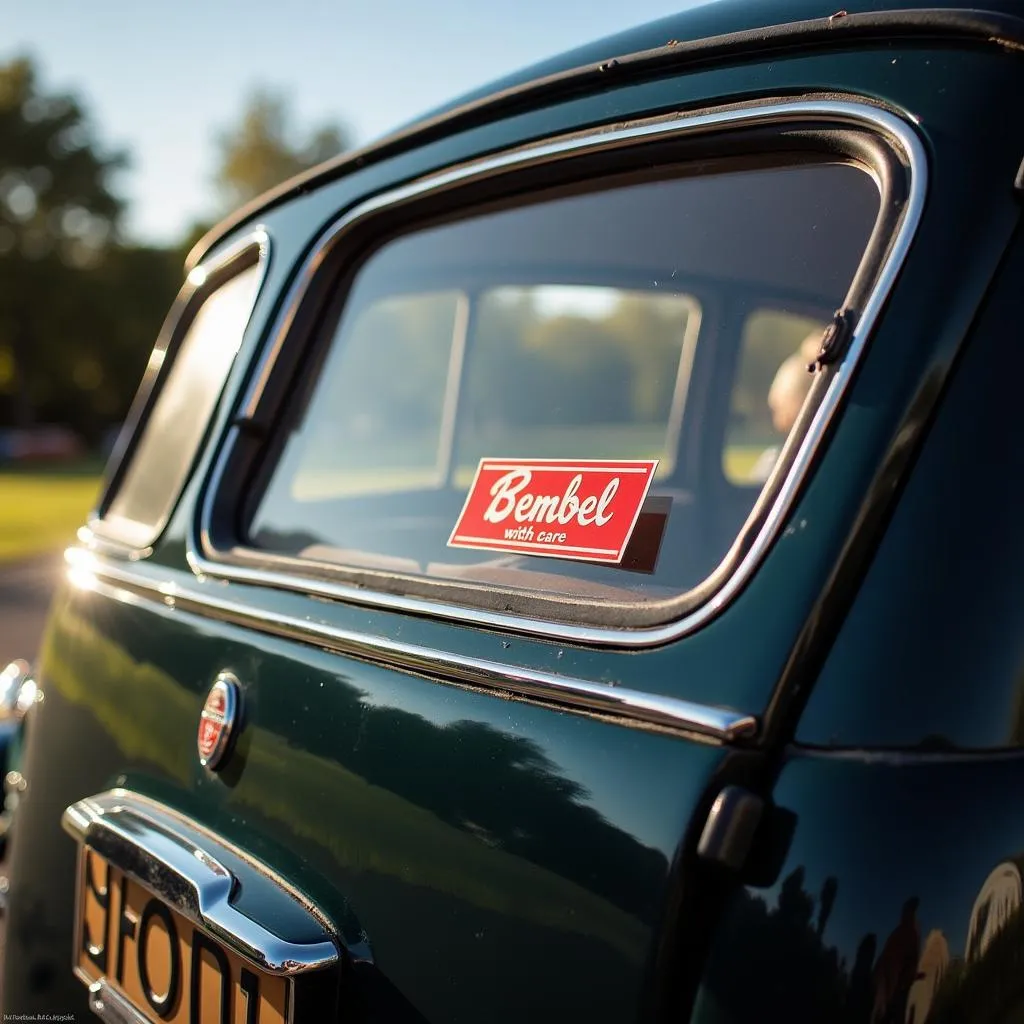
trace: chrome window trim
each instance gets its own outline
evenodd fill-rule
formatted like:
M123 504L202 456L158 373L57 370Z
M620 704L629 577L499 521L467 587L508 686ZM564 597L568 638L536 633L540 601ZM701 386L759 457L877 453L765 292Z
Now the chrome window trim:
M289 640L318 646L451 685L482 689L533 702L553 704L573 713L595 713L634 723L656 726L724 743L753 739L758 729L758 718L748 713L630 689L605 682L598 682L451 653L378 635L347 629L314 619L260 610L232 597L229 589L220 597L201 592L199 588L161 581L77 547L64 552L70 585L128 604L147 604L204 616Z
M256 568L230 564L208 556L213 499L220 488L231 445L222 445L206 483L201 510L189 536L187 557L196 575L313 594L354 604L379 607L500 630L580 644L637 648L659 645L690 634L718 615L741 591L774 542L802 484L905 260L924 208L928 182L927 158L923 143L909 121L865 99L810 99L771 101L667 119L621 128L612 127L569 138L542 143L455 167L365 201L337 220L323 233L296 278L240 406L240 419L251 417L297 311L335 238L353 223L395 203L503 170L593 149L630 145L642 140L815 119L841 127L866 129L886 140L908 167L909 181L907 197L898 226L856 324L844 358L833 368L833 375L758 532L747 551L706 601L675 619L652 627L622 628L583 625L490 611L482 608L384 592L263 567ZM707 579L713 579L731 559L733 548Z
M220 940L233 952L266 973L289 977L339 963L338 949L322 919L311 912L309 903L263 864L229 844L210 838L206 847L197 846L186 832L206 831L171 808L126 789L114 789L76 802L64 810L61 826L83 848L92 849L182 915ZM294 902L325 937L319 942L297 943L284 939L238 910L231 901L238 880L215 856L219 846L243 858Z
M105 978L93 983L89 979L77 965L72 971L78 979L88 986L89 1010L101 1020L110 1024L149 1024L148 1018L130 1004Z
M271 245L269 234L262 227L251 231L205 260L189 272L175 299L153 347L136 400L126 419L110 460L96 506L90 513L86 526L78 531L79 539L85 544L110 553L133 559L148 557L171 517L188 481L188 477L174 495L163 518L151 531L147 545L135 544L105 514L122 483L122 477L133 457L136 445L160 396L162 369L169 349L180 341L189 328L198 309L226 281L221 281L206 291L207 282L222 277L233 278L233 265L249 260L255 250L257 273L252 304L242 332L243 337L251 322L269 268ZM228 379L235 364L233 359L210 418L210 425L223 398ZM194 462L202 449L201 443L192 457Z

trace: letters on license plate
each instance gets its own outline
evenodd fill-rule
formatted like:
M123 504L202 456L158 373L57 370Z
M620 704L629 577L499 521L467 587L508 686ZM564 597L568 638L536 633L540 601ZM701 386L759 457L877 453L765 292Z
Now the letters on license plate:
M91 849L80 847L74 964L77 975L88 985L103 981L153 1024L285 1024L290 980L264 972L243 960Z

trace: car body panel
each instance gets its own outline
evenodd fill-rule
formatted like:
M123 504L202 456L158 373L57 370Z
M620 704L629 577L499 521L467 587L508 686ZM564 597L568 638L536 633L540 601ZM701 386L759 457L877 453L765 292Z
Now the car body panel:
M573 1008L627 1017L636 1011L672 900L673 872L687 827L725 755L724 749L456 688L274 638L265 638L146 602L119 602L108 593L84 591L67 597L48 633L42 662L47 666L46 699L29 735L28 764L44 761L56 742L81 752L62 761L63 772L41 773L24 810L12 867L30 895L11 905L12 935L42 919L53 929L51 942L9 943L5 995L9 1005L57 1005L33 990L44 964L59 978L72 939L62 918L73 876L73 846L62 834L54 810L111 784L141 793L179 810L283 873L336 925L353 960L379 964L391 984L427 1019L469 1019L485 999L491 1019L516 1019L525 1012L557 1019ZM223 668L242 680L247 725L226 771L216 778L201 770L195 750L196 726L206 689Z
M776 801L797 817L792 844L777 882L767 889L741 888L723 919L692 1020L702 1023L784 1019L798 1024L824 1020L921 1022L1016 1020L1022 1011L1019 977L1021 852L1024 847L1024 820L1007 796L1021 784L1024 763L1019 753L949 759L902 755L833 755L793 749L775 788Z
M802 743L815 746L962 751L1018 747L1024 737L1020 638L1021 534L1019 527L1021 473L1017 389L1021 351L1012 341L1024 274L1024 243L1016 235L937 415L932 431L870 569L821 669L796 734ZM876 636L876 643L851 658L855 637Z

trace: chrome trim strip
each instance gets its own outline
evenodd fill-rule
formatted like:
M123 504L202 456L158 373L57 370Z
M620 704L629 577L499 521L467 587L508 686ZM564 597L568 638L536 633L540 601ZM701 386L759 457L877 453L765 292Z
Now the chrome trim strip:
M105 979L101 979L88 985L88 993L89 1009L102 1020L111 1024L149 1024L148 1018L138 1010ZM76 973L82 981L87 980L76 968Z
M276 613L266 613L229 598L213 597L195 589L160 583L100 559L85 550L71 548L65 553L70 583L117 600L135 602L141 599L178 610L216 617L227 622L296 641L317 644L345 654L408 671L451 684L483 687L508 695L556 704L572 711L592 712L677 730L724 742L753 738L758 729L757 717L746 713L547 672L510 666L489 660L455 655L385 637L348 630L323 622Z
M0 673L0 723L21 723L31 708L41 697L30 663L22 659L16 659L8 664Z
M180 288L150 355L136 402L142 402L130 410L106 471L104 483L95 508L89 514L88 525L79 529L78 537L87 546L116 557L135 559L147 557L152 551L151 546L164 530L188 481L187 477L169 505L163 518L150 533L148 544L142 545L123 535L119 536L116 528L106 521L103 511L108 507L134 454L135 447L159 394L156 390L167 351L180 332L183 322L210 278L229 271L232 264L245 259L254 249L256 253L257 280L242 336L249 328L270 265L271 241L266 229L256 228L191 270ZM234 358L223 382L210 419L211 425L223 398L228 379L235 366ZM193 455L194 460L200 453L201 447ZM200 306L207 296L200 296Z
M181 815L150 800L120 788L79 801L65 809L61 826L79 843L92 849L187 918L224 942L232 951L267 973L289 976L333 965L339 960L338 948L328 938L322 922L308 911L307 904L282 886L282 891L308 914L311 922L324 931L324 941L299 945L281 938L243 914L230 901L237 880L212 852L218 843L210 836L208 849L197 846L180 828ZM263 875L277 880L274 874L247 856Z
M366 201L335 222L321 238L293 285L240 408L240 416L250 417L297 310L332 243L352 222L390 205L434 190L511 168L599 148L630 145L642 140L806 119L827 120L839 126L868 129L884 136L900 153L910 168L909 192L901 220L874 287L864 305L843 361L838 365L769 512L751 546L719 588L705 603L679 618L659 626L629 629L584 626L441 603L430 599L391 594L272 569L237 566L216 561L204 556L202 538L209 538L213 498L220 487L231 445L224 445L207 480L203 507L189 537L188 560L197 575L297 591L361 605L368 605L574 643L637 648L662 644L694 632L720 613L739 594L777 536L788 513L900 271L924 209L928 180L926 150L910 123L888 111L858 100L818 100L786 101L680 117L626 128L611 128L584 136L544 143L456 167ZM709 579L730 562L731 550Z

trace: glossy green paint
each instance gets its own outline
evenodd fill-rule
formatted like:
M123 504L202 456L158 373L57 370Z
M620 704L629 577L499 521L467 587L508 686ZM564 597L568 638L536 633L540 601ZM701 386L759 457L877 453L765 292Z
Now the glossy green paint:
M170 804L272 865L305 893L336 923L349 953L360 970L375 963L426 1019L469 1019L486 1003L490 1020L562 1018L572 1010L630 1020L644 997L651 957L673 898L671 868L692 814L722 757L721 749L454 688L295 644L257 636L154 605L112 602L106 595L70 591L56 614L43 651L47 697L30 733L28 761L41 766L19 829L12 869L34 896L12 907L12 928L43 918L63 940L45 951L15 943L8 952L7 1005L51 1006L68 997L66 985L34 992L30 978L46 963L58 978L65 971L74 848L59 829L60 811L75 798L122 785ZM201 770L193 748L199 712L211 679L225 667L243 680L246 724L228 770L216 778ZM251 892L239 905L272 929L286 927ZM59 762L49 755L57 742L74 751ZM546 993L547 1010L537 1011L538 990Z
M1014 891L1024 867L1024 817L1012 798L1024 782L1024 759L1020 752L957 759L897 756L870 760L795 749L788 754L776 788L776 801L797 818L793 839L777 881L767 888L740 888L722 917L692 1019L693 1024L749 1024L754 1021L863 1024L884 1020L923 1024L970 1024L1020 1020L1024 1014L1019 965L1024 917Z
M1024 272L1024 241L1018 232L940 408L932 431L872 565L824 664L796 734L803 743L825 746L913 748L950 751L1022 746L1024 736L1024 642L1020 633L1024 548L1020 514L1024 504L1024 436L1020 416L1019 386L1024 370L1024 353L1016 343ZM877 638L866 650L859 638Z
M913 11L920 10L934 11L970 9L956 0L901 0L897 5L883 0L861 0L832 8L816 0L771 0L754 3L747 0L707 0L692 8L585 45L531 66L454 100L436 110L433 114L445 113L498 91L516 87L543 77L630 54L657 49L673 41L684 42L756 30L766 26L782 25L831 17L840 11L847 15L866 14L895 10ZM1021 9L1017 0L987 0L982 4L970 5L971 9L1021 17Z
M30 781L12 845L12 899L3 995L7 1012L85 1012L82 988L70 975L73 848L58 826L67 804L116 784L135 788L177 808L265 860L311 897L336 924L354 973L353 998L367 1020L637 1020L686 1011L728 882L693 854L709 804L725 781L770 791L776 764L771 748L742 756L709 744L452 686L223 624L131 595L92 590L83 579L64 588L53 609L41 663L45 698L29 724L25 772ZM824 457L771 555L740 597L705 629L675 643L643 652L597 650L507 636L379 610L193 578L186 559L186 535L216 445L205 451L167 531L142 571L274 611L457 653L758 712L767 708L795 643L828 644L808 625L871 482L921 388L943 378L966 337L1020 214L1012 186L1024 143L1005 127L1019 122L1024 59L980 46L877 46L702 69L585 95L443 139L357 171L267 212L262 220L274 241L270 269L227 391L237 397L293 270L321 228L357 201L447 165L579 127L757 97L834 91L880 98L917 118L932 161L929 201L919 235ZM245 686L246 724L230 767L217 778L198 767L194 734L205 691L222 668L233 670ZM651 45L663 28L628 37L631 49ZM725 3L715 32L727 30L739 9ZM224 404L211 436L220 437L232 411Z

